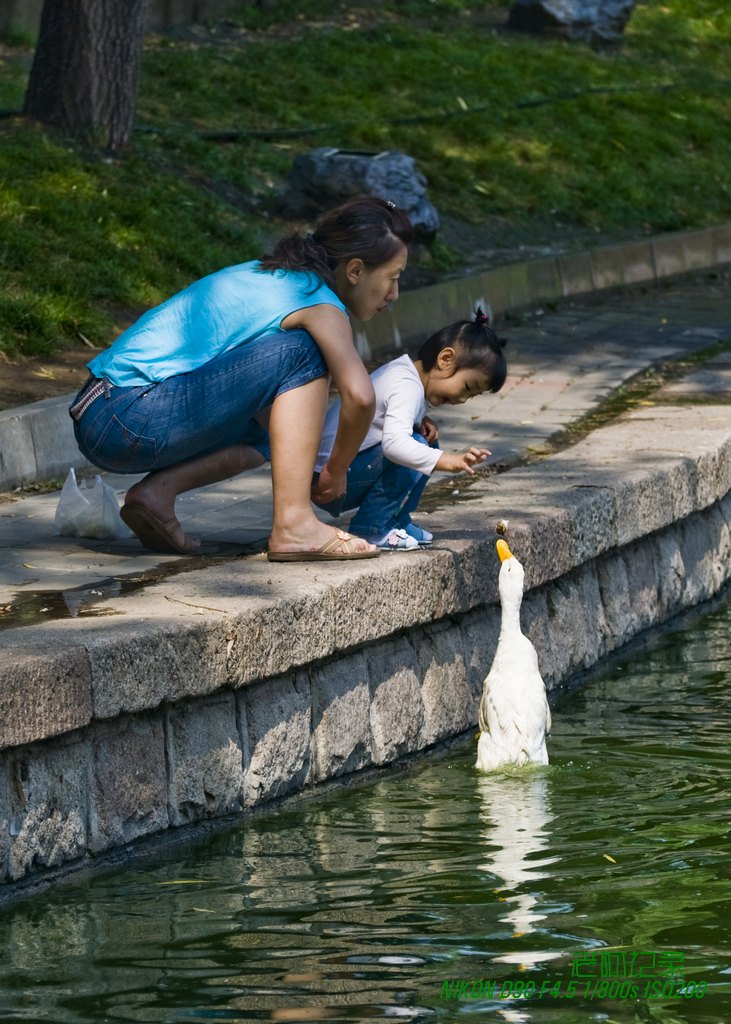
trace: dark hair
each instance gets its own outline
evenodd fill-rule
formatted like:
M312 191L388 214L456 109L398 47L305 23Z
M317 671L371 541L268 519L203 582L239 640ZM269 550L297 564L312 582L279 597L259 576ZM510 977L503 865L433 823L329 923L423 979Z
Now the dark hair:
M444 327L428 338L419 349L417 356L427 373L434 367L439 353L446 347L454 347L456 354L455 370L466 368L482 369L490 380L489 390L494 393L501 389L505 381L507 373L507 364L503 351L508 339L499 337L489 325L487 317L478 306L473 320L461 320Z
M357 196L320 216L311 235L294 230L278 241L270 255L265 256L260 263L260 270L271 271L280 269L312 271L328 283L332 283L334 270L343 261L359 257L369 269L386 263L397 255L402 244L407 246L413 236L413 228L407 216L392 203L375 196Z

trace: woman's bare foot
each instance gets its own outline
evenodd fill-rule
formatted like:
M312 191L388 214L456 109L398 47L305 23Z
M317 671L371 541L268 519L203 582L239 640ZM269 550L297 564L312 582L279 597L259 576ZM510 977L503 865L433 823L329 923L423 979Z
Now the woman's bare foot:
M175 516L174 505L165 495L159 493L155 487L148 484L146 479L132 486L126 493L122 518L148 549L169 552L195 554L200 547L200 538L186 534Z
M305 523L306 529L272 530L268 545L268 551L273 554L280 553L317 553L327 548L333 557L346 557L355 553L365 554L379 551L376 547L365 540L328 525L313 517L314 522Z
M127 517L132 518L131 508L142 509L135 514L137 526L130 526L146 546L155 545L154 550L174 551L178 553L195 553L200 546L200 538L187 535L175 517L175 502L178 495L234 476L243 471L263 465L265 460L261 453L247 445L238 444L191 459L151 473L130 488L126 495ZM152 516L156 522L143 522Z

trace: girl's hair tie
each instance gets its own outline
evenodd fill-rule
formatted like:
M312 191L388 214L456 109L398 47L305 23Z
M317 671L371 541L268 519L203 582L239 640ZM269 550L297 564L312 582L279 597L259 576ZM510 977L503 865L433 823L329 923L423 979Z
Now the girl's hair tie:
M484 313L480 307L477 307L474 314L474 322L478 324L487 324L489 320L488 316Z

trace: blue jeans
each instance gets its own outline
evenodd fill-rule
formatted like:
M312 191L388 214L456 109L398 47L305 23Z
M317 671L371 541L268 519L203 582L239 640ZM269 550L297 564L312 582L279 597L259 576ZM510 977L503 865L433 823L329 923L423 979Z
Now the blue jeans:
M268 433L253 417L270 405L278 395L328 374L321 352L307 331L290 330L261 337L215 358L195 370L144 386L118 387L112 385L88 407L74 427L79 449L91 462L105 470L123 473L143 473L159 470L239 443L255 447L266 459L270 458Z
M410 521L410 514L418 505L429 476L418 471L390 461L383 455L382 446L379 444L359 452L350 466L347 476L347 489L344 496L320 507L336 516L356 507L358 511L349 524L350 531L364 538L379 538L394 529L407 525ZM414 432L412 437L420 443L429 444L421 434Z

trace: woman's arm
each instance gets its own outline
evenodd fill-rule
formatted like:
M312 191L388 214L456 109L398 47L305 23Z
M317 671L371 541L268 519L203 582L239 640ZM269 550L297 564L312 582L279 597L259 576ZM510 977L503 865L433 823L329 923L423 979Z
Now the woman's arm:
M347 316L334 305L320 304L293 312L281 322L284 329L303 328L309 332L322 352L341 401L341 411L336 435L330 457L320 476L317 492L317 501L331 501L345 493L347 469L355 456L370 426L375 408L374 390L368 374L354 346L351 326Z

